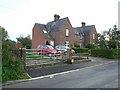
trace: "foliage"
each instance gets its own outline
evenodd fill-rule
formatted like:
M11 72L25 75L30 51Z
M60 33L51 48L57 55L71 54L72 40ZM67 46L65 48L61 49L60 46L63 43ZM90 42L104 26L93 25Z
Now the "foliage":
M98 43L100 48L103 49L114 49L118 47L120 48L120 29L119 31L117 27L115 24L111 30L111 28L107 31L103 31L102 34L98 34Z
M86 48L93 49L98 48L93 44L89 43L86 47Z
M120 53L120 49L119 48L117 53L117 49L92 49L91 51L91 55L94 56L98 57L102 57L114 59L120 58L120 54L118 53Z
M120 48L119 49L115 49L111 50L114 52L113 58L118 59L120 59Z
M0 29L2 32L2 82L5 82L9 80L15 80L17 79L28 78L26 74L24 72L23 66L20 60L19 55L19 50L18 50L15 48L16 42L11 40L8 38L8 34L6 30L4 29Z
M71 49L75 50L75 53L88 53L88 50L90 49L86 48L75 47Z
M105 37L105 32L106 32L105 30L102 34L98 33L98 44L101 49L107 49L107 47Z
M31 49L31 44L32 46L31 39L30 35L26 36L28 37L19 36L21 37L16 38L18 43L21 43L22 45L22 47L24 47L28 49Z
M23 69L23 66L21 62L20 61L20 60L13 61L11 60L4 60L2 66L2 82L5 82L11 80L16 80L25 78L29 78L28 77L25 73Z
M14 60L14 61L20 58L18 58L19 56L19 49L18 51L15 47L15 42L8 39L2 42L2 51L3 55L2 53L2 58L3 62L5 60Z
M2 35L2 40L4 40L8 39L9 35L8 37L8 32L2 27L0 25L0 35Z

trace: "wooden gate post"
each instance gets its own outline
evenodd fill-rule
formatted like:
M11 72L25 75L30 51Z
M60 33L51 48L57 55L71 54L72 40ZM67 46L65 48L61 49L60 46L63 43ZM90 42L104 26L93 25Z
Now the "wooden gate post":
M71 49L67 49L67 63L72 64L73 63L72 58L72 54Z
M21 56L22 62L24 66L24 70L26 70L26 49L25 48L21 48Z

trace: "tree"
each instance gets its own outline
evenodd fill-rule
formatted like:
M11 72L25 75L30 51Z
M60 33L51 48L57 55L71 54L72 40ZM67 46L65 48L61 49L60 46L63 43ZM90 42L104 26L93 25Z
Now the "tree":
M30 35L26 36L28 37L19 36L21 37L16 38L18 43L21 43L22 45L22 47L24 47L28 49L30 49L32 44L31 43L32 40L31 39Z
M8 32L2 27L0 25L0 34L2 37L1 36L3 42L5 40L8 39L9 35L8 37Z
M113 29L109 29L109 32L108 30L107 34L109 37L109 41L108 42L109 48L114 49L118 47L119 46L120 48L119 44L120 40L120 32L117 27L117 25L115 25L114 24Z
M117 27L117 25L114 25L112 29L111 27L108 31L103 31L102 34L97 35L99 36L98 39L99 37L98 41L100 48L105 48L114 49L118 47L120 48L120 32Z
M105 32L102 32L102 34L98 33L97 37L98 35L98 44L101 49L106 49L107 47L105 38L105 34L106 30Z
M2 51L1 49L2 53L2 75L1 74L0 72L0 76L2 76L2 81L1 81L1 77L0 80L0 82L10 81L8 80L14 80L21 79L26 76L27 77L24 73L25 73L24 70L23 65L20 59L19 55L19 51L20 50L16 49L15 44L16 46L16 42L9 39L8 34L8 33L4 28L0 27L0 32L2 44Z
M0 27L0 33L2 36L2 61L11 60L13 61L18 59L19 53L18 51L15 47L16 42L9 39L8 32L2 27ZM0 43L1 43L1 42L0 41Z

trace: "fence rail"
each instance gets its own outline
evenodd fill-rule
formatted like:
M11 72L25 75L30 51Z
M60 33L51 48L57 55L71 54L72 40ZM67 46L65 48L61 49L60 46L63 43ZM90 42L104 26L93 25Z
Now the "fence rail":
M71 49L68 49L66 54L64 53L60 54L62 53L54 53L54 54L49 56L45 54L43 53L45 52L40 51L42 52L37 52L38 49L28 49L22 48L21 50L21 54L22 58L21 59L24 65L24 69L26 69L26 61L37 60L49 60L47 61L54 60L60 60L62 63L64 61L69 63L73 63L73 60L77 58L80 59L82 57L89 59L88 58L89 54L87 53L76 53L72 54L71 51Z

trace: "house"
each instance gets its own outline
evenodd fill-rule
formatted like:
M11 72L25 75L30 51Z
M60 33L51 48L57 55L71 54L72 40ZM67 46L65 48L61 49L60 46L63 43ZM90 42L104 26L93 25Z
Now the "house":
M75 33L75 44L78 46L83 47L87 47L87 46L89 43L94 44L98 43L97 42L97 32L95 26L96 25L88 25L87 27L85 22L80 23L83 25L80 27L73 28L73 29Z
M54 16L54 20L50 22L46 23L48 24L43 24L35 23L35 24L32 30L32 48L37 48L37 46L41 44L41 45L48 44L52 45L53 46L60 45L64 45L72 47L74 47L75 44L81 46L79 47L84 47L89 43L96 44L96 38L95 40L96 34L97 33L94 25L88 26L87 27L83 21L82 23L82 27L77 27L73 28L70 21L68 17L62 18L60 20L60 16L56 14Z
M62 45L73 46L74 44L74 32L71 24L68 17L67 17L60 19L60 16L55 14L54 17L54 21L48 22L46 25L42 24L35 23L35 24L32 31L32 48L37 48L38 45L42 44L46 44L46 42L49 42L49 44L54 46L58 45Z

